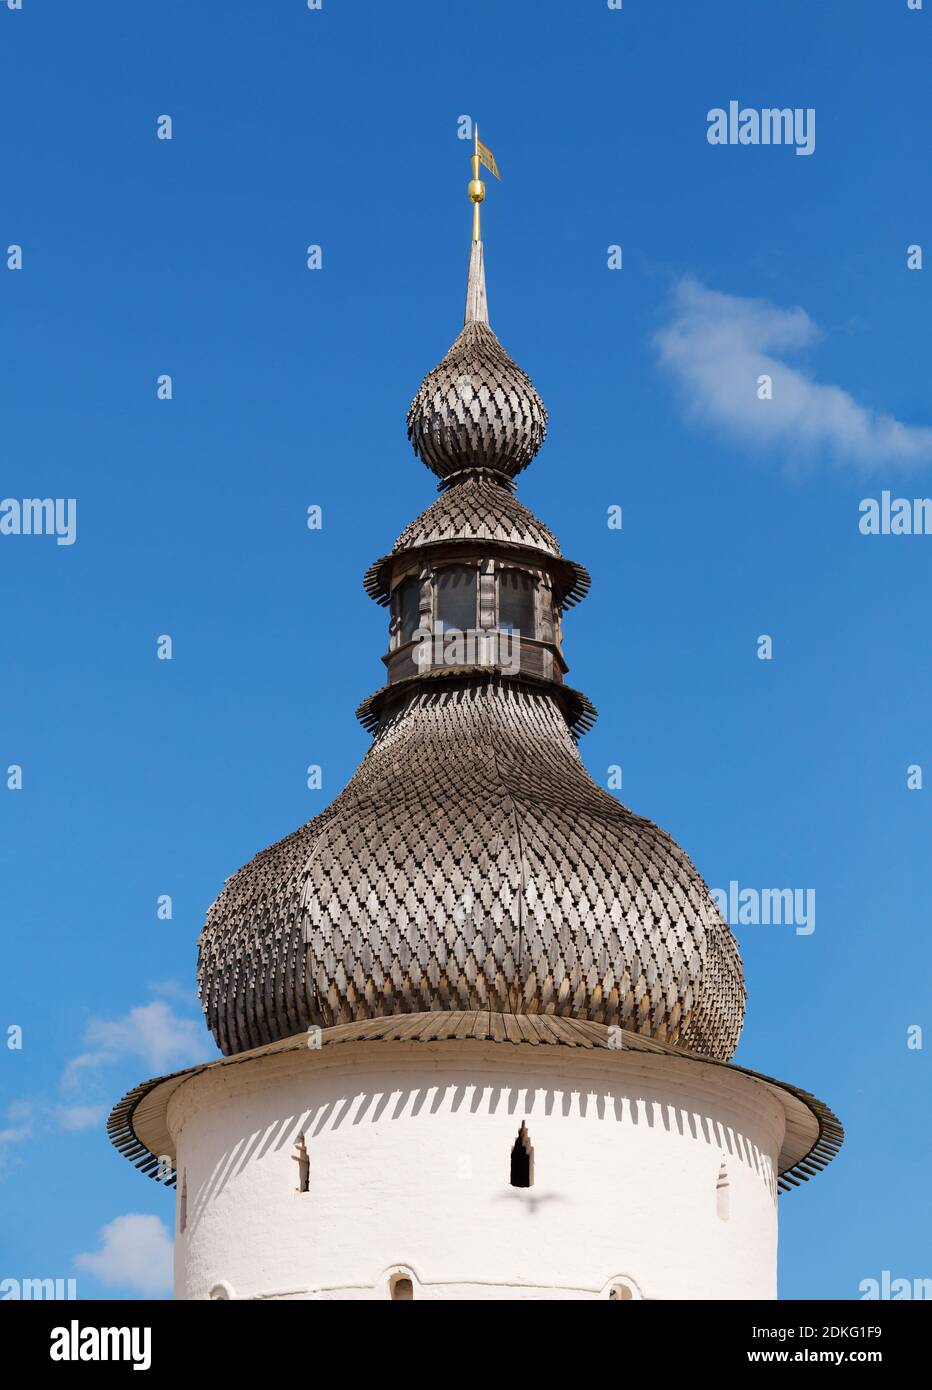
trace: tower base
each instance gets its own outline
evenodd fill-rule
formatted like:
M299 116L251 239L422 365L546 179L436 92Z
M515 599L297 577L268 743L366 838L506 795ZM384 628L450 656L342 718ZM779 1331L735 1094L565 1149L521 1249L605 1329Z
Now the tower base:
M659 1052L499 1043L473 1040L349 1042L337 1047L270 1052L193 1072L169 1097L165 1117L178 1168L175 1297L271 1299L743 1299L776 1297L777 1173L788 1117L777 1093L741 1070Z

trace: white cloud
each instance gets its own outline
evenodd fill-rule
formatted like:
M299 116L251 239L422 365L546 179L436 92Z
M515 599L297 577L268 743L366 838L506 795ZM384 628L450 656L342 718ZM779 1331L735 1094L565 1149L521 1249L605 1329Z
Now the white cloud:
M10 1144L22 1142L32 1136L32 1128L28 1127L8 1127L0 1131L0 1144Z
M31 1125L23 1126L10 1126L0 1131L0 1144L13 1144L22 1142L31 1137L33 1132Z
M675 285L671 319L653 338L661 363L677 381L689 417L720 427L740 442L779 446L794 454L824 450L838 461L864 469L877 464L921 465L932 461L932 428L908 425L862 405L841 387L821 384L785 362L782 356L812 346L822 334L803 308L783 309L762 299L743 298L709 290L689 276ZM758 400L758 378L763 375L772 377L772 400Z
M72 1132L102 1124L108 1112L106 1105L78 1104L58 1107L55 1113L59 1128L64 1131Z
M34 1134L35 1114L35 1107L32 1101L25 1100L10 1102L4 1111L8 1122L6 1127L0 1130L0 1145L13 1144L23 1142Z
M86 1024L84 1042L88 1049L68 1061L61 1074L59 1097L43 1093L9 1104L0 1123L0 1157L13 1153L13 1146L51 1134L76 1133L103 1124L112 1102L112 1083L100 1070L128 1058L137 1058L150 1074L170 1070L203 1058L207 1045L201 1021L175 1012L172 1006L159 998L116 1019L92 1019Z
M17 1144L49 1133L78 1131L103 1123L109 1108L104 1104L83 1104L61 1105L50 1103L43 1095L29 1100L13 1102L6 1109L6 1126L0 1129L0 1146Z
M82 1080L80 1073L115 1061L114 1055L104 1052L94 1052L81 1054L69 1060L64 1069L61 1079L61 1085L64 1090L73 1090Z
M172 1240L166 1225L155 1215L129 1214L115 1218L100 1231L101 1247L100 1251L77 1254L75 1261L76 1267L88 1270L107 1286L121 1286L150 1297L164 1295L170 1290L172 1281Z
M123 1017L112 1020L91 1019L86 1027L84 1040L92 1049L69 1060L61 1084L66 1088L72 1088L79 1079L80 1072L113 1062L124 1057L136 1057L155 1072L169 1070L174 1066L199 1059L204 1053L203 1029L199 1021L178 1014L164 1000L156 1000L148 1004L136 1007Z

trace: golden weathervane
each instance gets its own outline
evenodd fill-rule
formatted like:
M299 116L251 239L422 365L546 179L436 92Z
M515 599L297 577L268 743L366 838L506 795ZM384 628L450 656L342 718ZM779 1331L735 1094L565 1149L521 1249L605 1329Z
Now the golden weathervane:
M485 196L485 185L480 178L480 165L488 169L497 179L502 178L492 151L479 140L478 125L475 125L474 150L471 159L473 176L468 186L468 195L473 204L473 241L478 242L480 238L480 205Z

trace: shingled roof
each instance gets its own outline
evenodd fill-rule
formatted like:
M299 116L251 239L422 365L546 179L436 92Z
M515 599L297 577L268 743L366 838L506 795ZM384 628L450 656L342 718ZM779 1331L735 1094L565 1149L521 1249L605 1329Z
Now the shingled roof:
M465 470L445 485L440 497L402 531L389 555L380 557L367 569L363 583L368 595L383 605L389 602L392 559L410 552L431 552L448 545L485 541L546 564L557 583L557 595L562 607L571 608L585 596L590 586L590 576L584 566L564 558L557 540L552 531L518 500L509 479L488 470Z

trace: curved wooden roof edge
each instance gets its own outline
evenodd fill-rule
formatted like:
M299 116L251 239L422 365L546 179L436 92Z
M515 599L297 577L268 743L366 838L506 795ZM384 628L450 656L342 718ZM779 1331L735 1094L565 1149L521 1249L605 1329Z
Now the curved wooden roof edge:
M573 737L577 741L595 725L599 712L585 695L568 685L524 672L512 676L499 669L479 666L460 667L426 671L379 688L360 703L355 712L357 719L368 732L375 734L381 725L382 716L387 707L394 708L399 701L417 690L435 691L481 680L505 682L536 691L545 691L557 698Z
M551 1045L589 1049L608 1048L617 1033L606 1024L545 1014L506 1014L483 1011L441 1011L370 1019L321 1030L323 1047L349 1043L474 1041L536 1046ZM107 1127L112 1144L149 1177L170 1186L176 1184L176 1168L166 1166L166 1159L174 1160L173 1144L167 1130L166 1115L169 1099L186 1080L207 1070L255 1061L277 1054L308 1050L306 1033L141 1082L122 1097L111 1113ZM845 1131L837 1117L826 1104L803 1089L731 1062L708 1057L622 1029L622 1050L658 1054L688 1063L730 1069L764 1084L782 1102L788 1121L797 1119L800 1106L811 1115L815 1127L801 1139L810 1146L799 1154L799 1145L781 1148L778 1186L781 1192L791 1191L826 1167L842 1146Z

